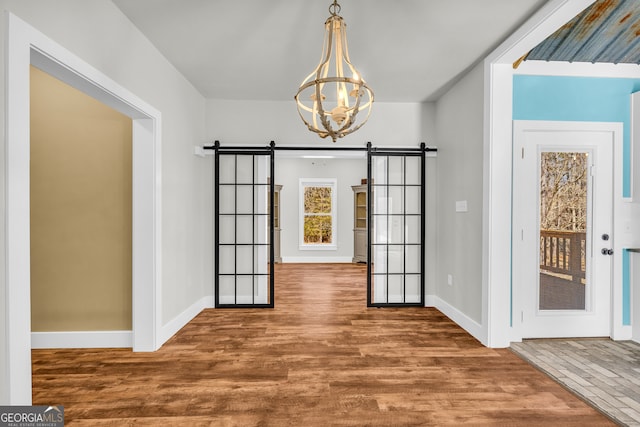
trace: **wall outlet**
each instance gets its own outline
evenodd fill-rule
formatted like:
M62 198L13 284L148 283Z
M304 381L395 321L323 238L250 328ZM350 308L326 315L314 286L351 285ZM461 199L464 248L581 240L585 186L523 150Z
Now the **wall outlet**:
M447 284L450 286L454 285L453 284L453 276L450 274L448 274L447 277Z

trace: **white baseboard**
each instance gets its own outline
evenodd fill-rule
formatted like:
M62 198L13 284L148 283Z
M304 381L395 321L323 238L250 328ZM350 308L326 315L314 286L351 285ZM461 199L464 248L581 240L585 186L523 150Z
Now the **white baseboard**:
M427 295L425 298L425 306L430 307L434 307L440 311L461 327L475 338L484 344L484 332L481 324L478 323L448 303L437 296L433 295Z
M307 257L293 256L295 257L282 256L282 263L352 263L353 259L352 257L319 257L313 256Z
M212 308L214 304L213 296L205 296L193 304L173 319L166 324L162 326L160 334L159 333L160 346L170 339L174 335L183 327L199 314L203 309Z
M433 295L426 295L425 298L425 307L436 307L436 299L437 297Z
M625 340L634 340L637 342L639 341L633 337L632 330L632 326L628 325L623 325L613 329L611 338L616 341Z
M63 332L31 332L31 348L36 349L88 348L133 348L133 331L65 331ZM163 344L204 309L213 307L213 296L208 296L202 298L162 327L159 338L161 346Z
M132 331L66 331L62 332L31 332L31 345L32 349L51 349L74 348L131 348L133 345L133 335Z

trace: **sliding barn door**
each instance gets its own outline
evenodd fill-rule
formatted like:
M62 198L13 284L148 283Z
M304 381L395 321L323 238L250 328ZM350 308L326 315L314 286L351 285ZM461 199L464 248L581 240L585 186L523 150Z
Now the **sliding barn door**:
M234 150L217 147L215 157L215 307L274 307L273 201L274 191L273 175L274 165L273 149L264 151Z
M368 162L368 226L369 250L368 259L368 306L424 306L424 238L423 221L425 209L424 179L425 153L424 147L420 150L392 151L381 149L369 149Z

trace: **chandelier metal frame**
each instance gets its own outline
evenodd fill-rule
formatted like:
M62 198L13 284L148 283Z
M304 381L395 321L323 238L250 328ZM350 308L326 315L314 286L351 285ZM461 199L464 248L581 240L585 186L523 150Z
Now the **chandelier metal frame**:
M351 61L349 56L346 32L346 24L339 14L341 7L335 0L329 7L330 16L325 23L325 35L320 63L303 81L294 97L297 105L299 115L310 131L317 133L322 138L331 137L334 143L338 139L354 132L362 127L369 118L374 98L373 92ZM351 71L352 77L345 76L345 71Z

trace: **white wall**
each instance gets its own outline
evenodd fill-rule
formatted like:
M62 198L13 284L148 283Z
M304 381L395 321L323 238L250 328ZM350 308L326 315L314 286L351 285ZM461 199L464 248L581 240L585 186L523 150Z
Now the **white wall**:
M337 147L341 146L365 146L368 141L375 146L417 146L431 136L429 130L422 128L422 117L430 113L423 111L423 104L415 103L374 103L373 110L370 119L360 130L333 143L330 138L323 139L308 130L300 118L294 101L233 101L208 99L207 104L207 135L211 141L220 140L221 144L266 145L272 140L278 145L315 146ZM292 94L297 89L292 86Z
M360 185L361 179L367 177L367 166L366 157L359 159L320 159L298 158L278 158L276 162L276 183L283 185L280 197L281 215L281 253L283 261L310 262L321 260L330 261L331 257L336 262L351 262L353 255L353 211L354 207L352 185ZM337 207L338 213L337 236L337 250L325 250L319 251L299 250L299 178L337 178Z
M211 241L212 227L211 162L193 156L193 146L205 142L204 99L192 86L155 48L109 0L59 0L55 2L43 0L0 0L1 9L10 11L160 111L163 117L162 140L162 279L162 304L161 321L164 325L210 292L212 277L211 261L213 254ZM1 107L2 135L0 186L2 193L0 204L1 220L5 222L5 175L4 102ZM1 351L0 359L0 403L9 400L5 386L7 364L6 351ZM5 272L6 235L3 227L0 231L0 269ZM1 343L7 343L4 303L0 307ZM6 287L5 278L3 274L0 278L0 293L4 294ZM5 22L2 20L0 37L6 38ZM0 76L5 80L4 67L0 67ZM4 83L0 88L4 98Z
M481 63L444 95L436 104L436 122L438 154L437 178L438 182L437 211L438 223L437 252L438 253L435 292L438 297L463 315L478 323L482 322L482 261L483 127L484 75ZM456 212L456 201L467 201L468 212ZM448 274L453 277L453 285L448 285Z

